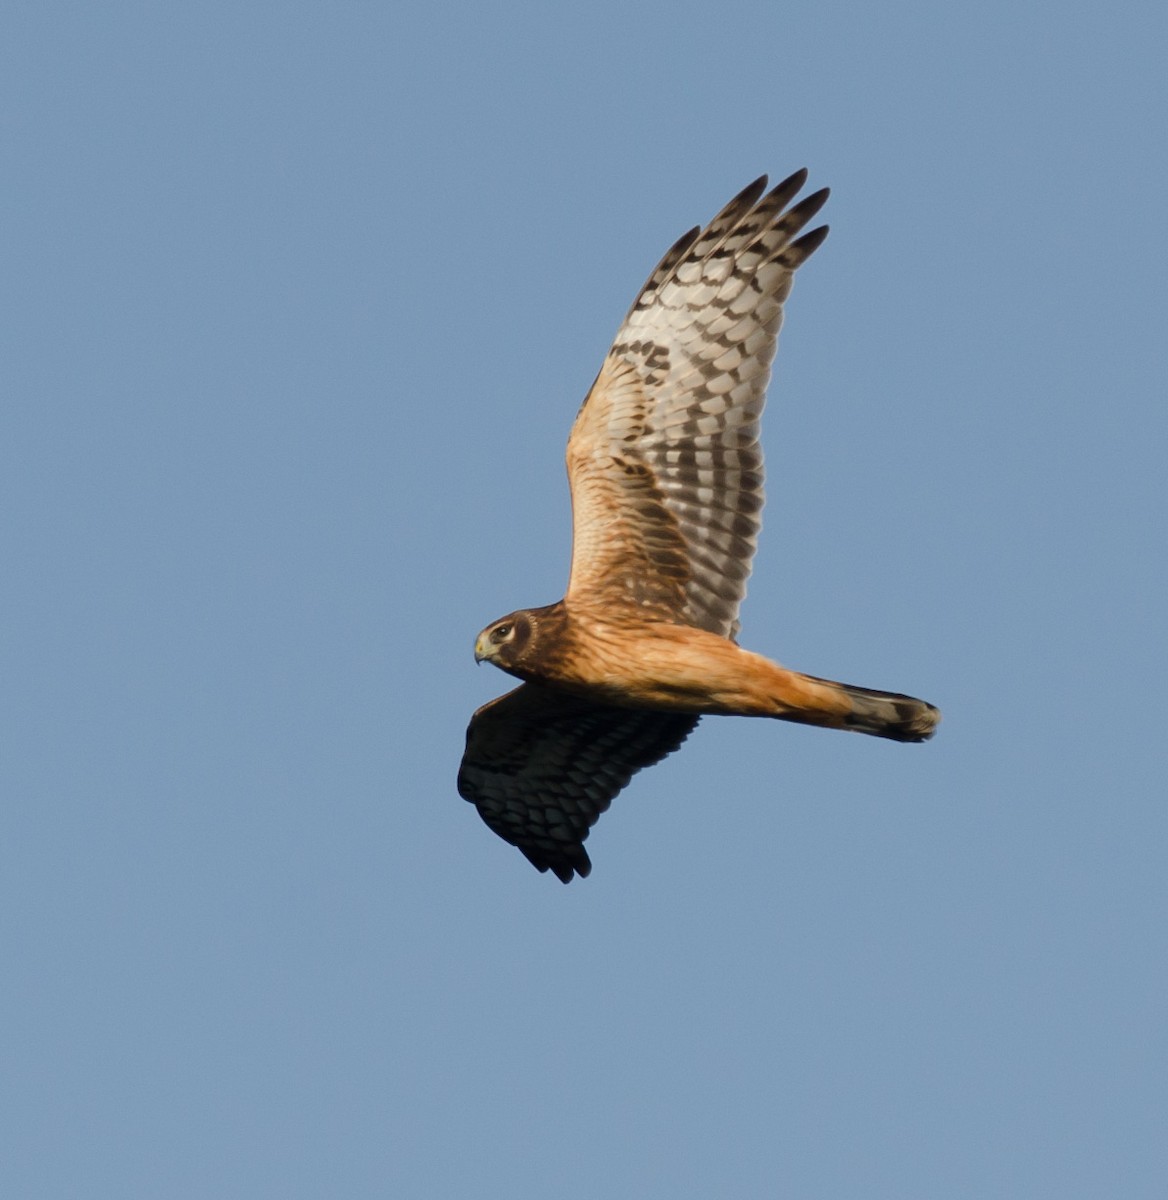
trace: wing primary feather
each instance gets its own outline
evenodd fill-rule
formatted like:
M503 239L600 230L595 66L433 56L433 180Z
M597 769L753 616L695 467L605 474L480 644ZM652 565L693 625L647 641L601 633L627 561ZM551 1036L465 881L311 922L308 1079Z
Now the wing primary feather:
M783 208L804 186L808 177L808 172L807 168L801 168L776 185L767 195L767 201L773 203L777 210Z
M824 242L829 232L829 226L823 225L804 235L786 247L777 260L784 266L794 270L804 262Z
M825 204L830 194L830 189L824 188L811 194L787 211L778 223L776 228L781 228L788 236L792 236L804 227Z
M636 309L644 296L652 293L669 275L690 249L701 233L701 227L695 226L681 235L665 254L652 272L630 309L630 313Z
M768 182L768 176L763 174L749 184L720 210L718 214L709 222L710 226L716 225L727 214L733 210L740 208L745 211L754 206L765 190Z

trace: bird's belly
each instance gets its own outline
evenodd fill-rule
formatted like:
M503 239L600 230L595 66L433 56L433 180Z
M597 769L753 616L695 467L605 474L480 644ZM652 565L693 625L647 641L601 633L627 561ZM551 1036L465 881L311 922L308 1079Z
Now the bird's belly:
M644 625L628 630L592 623L576 643L576 652L550 682L601 701L622 706L707 714L774 715L773 676L784 673L782 668L765 658L742 649L727 639L697 628L665 624Z

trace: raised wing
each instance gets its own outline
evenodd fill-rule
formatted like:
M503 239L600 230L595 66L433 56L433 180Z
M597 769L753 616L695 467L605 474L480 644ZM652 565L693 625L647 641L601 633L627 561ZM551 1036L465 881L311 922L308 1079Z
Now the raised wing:
M564 883L589 874L592 865L583 844L593 824L638 770L654 764L679 747L698 722L697 716L596 705L551 688L527 683L476 710L467 729L467 742L458 777L459 794L475 804L484 822L504 840L516 846L541 873L550 869Z
M732 200L704 230L691 230L672 247L649 278L625 320L574 425L566 453L573 503L574 543L567 599L595 605L634 605L647 615L680 621L733 638L757 540L764 496L759 423L785 301L796 269L824 241L826 225L793 240L826 201L827 188L786 209L807 178L800 170L764 196L765 176Z

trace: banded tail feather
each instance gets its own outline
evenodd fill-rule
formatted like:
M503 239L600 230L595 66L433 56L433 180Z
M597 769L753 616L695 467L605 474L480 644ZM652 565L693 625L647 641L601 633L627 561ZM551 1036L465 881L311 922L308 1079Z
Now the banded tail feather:
M941 719L940 711L930 703L908 695L876 690L791 672L788 682L798 694L798 702L784 711L774 712L776 718L823 727L853 731L907 743L920 743L932 737Z

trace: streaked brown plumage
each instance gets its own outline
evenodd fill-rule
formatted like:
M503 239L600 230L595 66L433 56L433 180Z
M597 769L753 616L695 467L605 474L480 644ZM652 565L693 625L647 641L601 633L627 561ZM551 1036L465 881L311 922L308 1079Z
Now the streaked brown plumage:
M732 200L704 230L692 229L670 249L637 297L577 418L567 448L574 535L570 581L562 602L505 616L480 633L474 653L524 681L520 687L477 710L471 721L457 786L489 826L543 871L551 870L565 882L592 869L583 843L596 820L634 773L678 748L704 714L764 716L917 743L931 737L941 714L924 701L801 675L737 646L738 614L759 532L763 473L758 424L786 298L796 269L824 241L826 226L796 236L827 200L826 188L787 208L807 178L801 170L765 195L765 176Z

